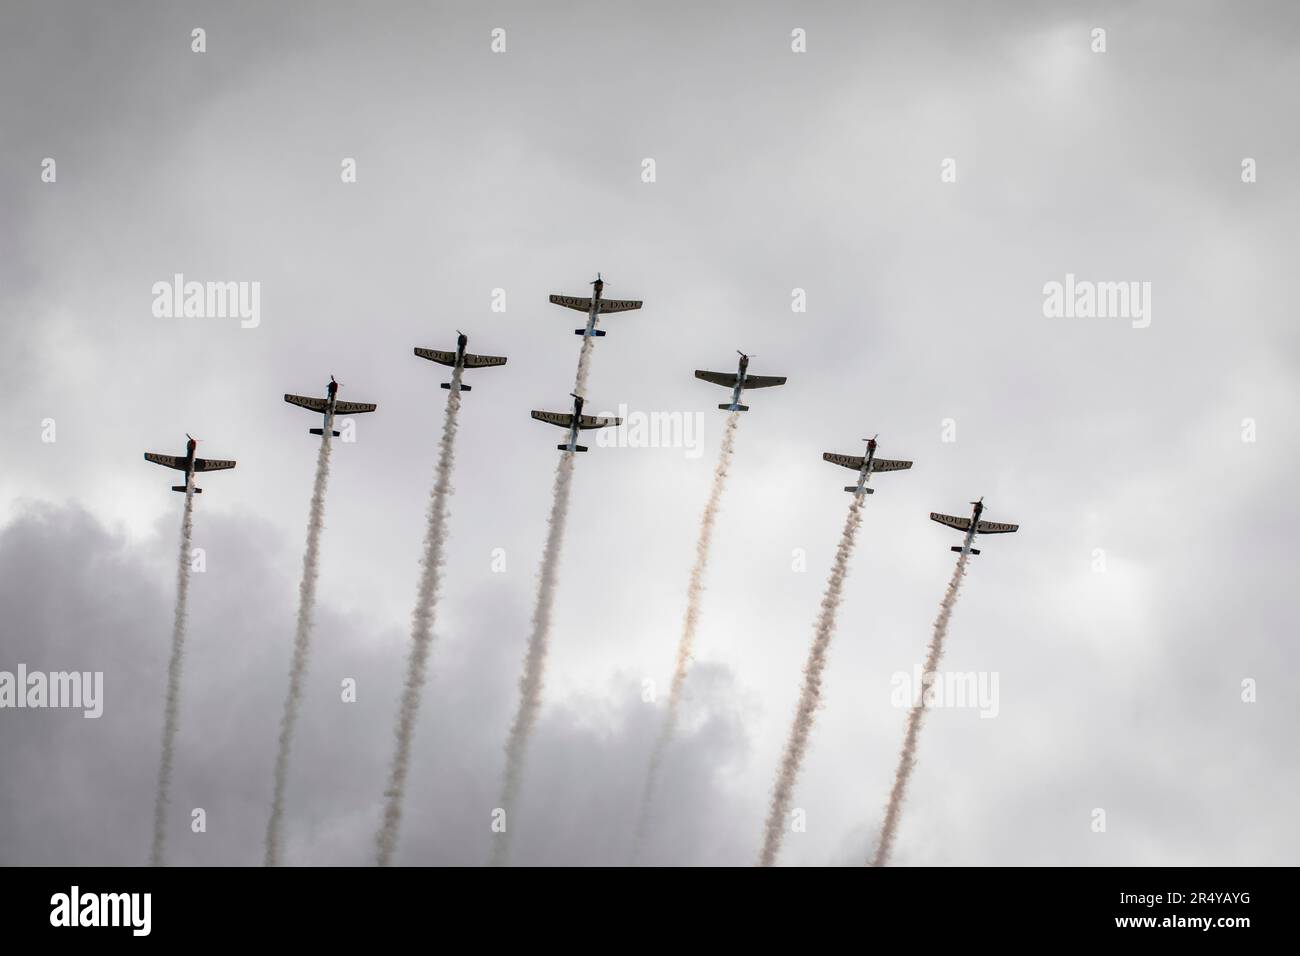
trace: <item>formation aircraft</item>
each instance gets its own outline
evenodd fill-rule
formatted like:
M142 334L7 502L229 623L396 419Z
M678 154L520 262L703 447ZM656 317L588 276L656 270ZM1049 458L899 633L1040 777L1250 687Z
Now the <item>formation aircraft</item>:
M589 448L577 444L578 432L582 430L619 426L622 422L621 418L587 416L582 414L584 399L576 394L570 393L574 400L574 408L572 414L534 410L530 413L534 419L570 430L568 443L556 445L558 450L573 452L586 452Z
M859 471L856 485L847 486L843 489L858 496L874 493L874 489L867 487L871 474L912 468L912 461L881 459L875 458L878 435L868 439L864 439L867 443L867 454L863 456L850 456L827 452L823 453L823 460Z
M738 351L740 358L737 373L726 373L698 370L694 373L696 378L732 389L732 398L730 403L719 404L718 409L732 411L748 411L748 406L739 403L743 390L784 385L787 380L785 376L754 376L747 374L750 356Z
M338 414L346 415L373 412L378 407L374 404L338 401L336 395L341 384L331 374L325 398L315 398L285 393L284 398L286 402L323 414L323 428L309 428L310 434L323 436L326 431L332 432L333 437L339 437L341 433L333 429L334 418Z
M1011 533L1018 531L1018 525L980 520L984 509L983 496L977 501L969 502L974 506L971 518L953 516L931 512L929 519L966 533L962 546L951 546L951 551L959 553L978 555L980 551L972 546L977 534Z
M145 460L185 473L185 483L170 489L177 492L185 492L192 486L196 473L220 470L233 469L237 463L232 460L225 460L197 458L195 454L198 441L187 433L186 454L180 457L148 452L144 453ZM194 486L193 493L201 493L202 489Z
M594 290L593 296L589 298L553 294L549 296L550 303L588 313L588 320L585 329L576 329L574 334L589 336L602 337L606 335L606 331L595 328L599 315L640 309L643 303L639 300L612 300L603 298L604 283L599 272L597 279L591 283Z
M455 352L443 351L418 347L414 348L414 354L419 357L455 368L466 369L501 366L507 363L507 357L474 354L465 352L468 336L458 330L457 348ZM458 387L458 391L472 391L471 386L461 383ZM452 386L451 382L441 383L442 388L450 390Z

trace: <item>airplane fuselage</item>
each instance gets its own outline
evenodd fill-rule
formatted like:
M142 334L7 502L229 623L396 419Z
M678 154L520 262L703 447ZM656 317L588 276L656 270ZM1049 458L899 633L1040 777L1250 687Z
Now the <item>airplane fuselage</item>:
M580 430L579 423L582 413L584 402L583 398L575 396L574 408L572 421L569 427L569 440L567 444L567 450L571 452L576 452L578 445L578 439Z
M457 348L454 368L460 369L464 370L465 352L467 345L467 335L462 333L458 335L457 344Z
M983 509L982 502L975 502L973 505L973 510L970 528L967 531L963 543L961 553L968 554L972 552L978 525Z
M337 393L338 383L332 379L327 387L327 403L326 408L323 414L322 436L333 433L333 422L335 415L335 409L337 398Z
M195 479L194 462L195 462L197 441L190 439L187 441L184 473L186 478L185 483L187 488L192 485Z
M876 442L873 440L868 442L868 450L862 466L859 471L856 493L862 494L868 483L871 475L876 447Z
M203 490L196 486L197 473L201 471L222 470L235 467L235 461L200 459L196 454L198 441L188 435L183 455L169 455L147 452L144 455L145 460L182 472L184 476L184 484L172 486L172 491L197 494Z
M741 396L744 388L744 384L747 377L747 371L749 360L748 356L742 355L739 364L736 383L733 388L733 393L729 411L735 411L739 409Z
M328 401L327 407L323 414L323 420L322 431L332 433L333 429L333 422L335 415L335 398L331 395Z
M326 397L322 398L290 394L286 393L284 397L286 402L322 415L322 428L309 428L309 433L324 438L328 437L339 438L342 434L334 429L334 423L342 405L344 414L356 414L375 411L377 406L371 403L338 402L337 391L340 386L331 376L331 380L327 385Z
M603 289L603 282L598 279L593 284L593 293L591 303L588 314L588 320L584 335L590 337L596 334L596 325L600 312L600 308Z

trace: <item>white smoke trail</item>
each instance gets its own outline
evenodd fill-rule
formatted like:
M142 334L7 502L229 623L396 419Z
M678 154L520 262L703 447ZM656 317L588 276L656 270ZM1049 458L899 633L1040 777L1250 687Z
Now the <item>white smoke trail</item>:
M814 636L804 670L804 682L790 734L777 774L765 828L765 839L759 860L760 866L770 866L774 864L784 836L785 821L806 750L816 711L820 704L822 677L841 599L856 535L860 522L865 495L855 495L848 512L814 630Z
M895 779L890 795L875 856L870 866L883 866L887 863L894 841L908 782L914 765L919 732L926 708L923 682L919 698L910 711ZM942 656L949 622L965 572L969 554L961 553L945 593L927 652L927 657L922 674L923 678L936 672Z
M293 648L289 686L282 717L274 775L274 791L270 818L267 827L264 865L279 866L282 854L281 828L290 749L299 709L309 650L319 566L319 544L323 525L324 501L329 472L332 419L323 430L311 500L297 620Z
M454 449L461 399L460 384L463 370L458 367L453 370L433 488L429 504L421 574L412 621L412 642L400 704L396 734L396 748L385 797L386 802L382 824L376 838L378 866L386 866L391 863L398 839L413 735L426 676L443 561L443 546L446 532L447 502L452 491L451 482L454 460Z
M641 807L633 853L635 862L643 846L660 768L665 752L675 733L682 691L691 660L704 588L703 581L710 554L712 534L733 455L735 436L741 412L733 410L726 420L712 487L701 520L696 546L696 559L689 579L686 610L677 650L664 722L652 752L642 796Z
M166 829L166 820L174 752L174 744L178 726L180 687L190 574L190 559L194 489L193 478L187 478L187 483L181 530L177 572L177 592L165 704L161 759L155 808L151 861L152 866L163 866Z
M510 840L529 738L535 726L540 707L546 658L548 653L552 611L556 592L560 554L567 518L575 452L564 451L557 466L547 536L539 572L539 584L530 637L526 650L523 673L519 681L520 701L506 744L506 763L499 807L505 813L505 830L497 834L492 846L491 866L504 866L509 860ZM574 393L584 397L594 343L594 337L584 336L575 379Z
M584 336L580 352L575 381L574 393L585 398L587 381L589 373L591 357L594 349L594 337Z

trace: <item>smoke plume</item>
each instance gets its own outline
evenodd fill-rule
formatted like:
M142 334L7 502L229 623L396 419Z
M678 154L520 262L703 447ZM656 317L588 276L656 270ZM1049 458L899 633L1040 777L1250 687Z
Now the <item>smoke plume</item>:
M282 856L282 839L281 828L290 750L300 705L303 684L307 666L319 567L319 547L323 521L325 494L329 473L332 419L323 430L312 493L295 634L288 691L282 716L274 774L274 791L271 812L267 830L264 862L266 866L278 866Z
M926 708L926 700L924 679L936 672L942 656L949 622L965 572L969 554L962 552L959 557L943 598L939 614L935 621L933 635L927 650L927 657L922 674L923 681L919 696L909 713L904 740L875 855L870 865L883 866L887 864L895 838L908 782L914 765L919 732Z
M453 371L433 487L429 504L421 574L412 621L412 641L399 708L396 736L396 749L385 794L386 801L382 823L376 838L378 866L390 865L397 844L410 759L411 746L423 688L425 683L443 561L443 550L447 520L446 505L451 492L451 477L454 461L454 449L461 399L460 384L463 370L457 366Z
M523 673L519 681L520 701L506 744L506 764L499 808L505 813L505 831L495 834L490 863L499 867L508 863L511 830L515 822L515 812L529 739L534 728L540 708L546 658L548 654L552 612L556 593L560 555L568 511L575 452L564 451L557 466L547 536L539 572L539 584L530 637L526 650ZM575 379L574 393L584 397L594 342L594 337L584 336Z
M814 631L814 637L804 669L804 682L790 734L777 774L765 828L765 838L759 861L760 866L770 866L774 864L784 836L785 822L806 750L816 711L820 704L822 677L856 535L861 522L864 495L855 495L849 510L838 546Z
M190 574L190 559L194 489L193 479L188 477L181 529L177 571L177 591L165 703L161 759L156 797L151 858L151 865L163 866L167 812L175 743L179 715L180 687Z
M639 856L645 837L660 769L665 752L675 733L683 687L692 656L704 588L703 581L708 563L714 526L732 459L740 412L732 411L726 420L712 487L701 520L696 546L696 557L688 583L686 610L677 651L664 722L652 752L643 792L634 848L634 859Z

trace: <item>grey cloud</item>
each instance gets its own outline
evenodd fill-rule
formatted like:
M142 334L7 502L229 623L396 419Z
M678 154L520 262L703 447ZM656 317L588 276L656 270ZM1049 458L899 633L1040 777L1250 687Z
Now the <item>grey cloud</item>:
M4 668L104 670L107 702L100 720L83 720L79 711L6 711L3 716L4 800L0 807L0 858L9 864L138 864L146 861L172 595L167 579L85 512L44 506L23 513L0 533L0 605L6 608ZM249 866L259 860L270 797L274 743L293 624L293 582L273 560L288 543L257 522L203 514L200 501L195 532L207 548L208 570L193 576L191 621L169 836L170 863ZM405 632L374 633L357 617L337 613L322 603L286 811L287 863L365 865L371 858L405 649ZM507 607L475 618L455 637L439 634L420 727L399 862L480 865L487 860L490 816L499 786L505 721L511 708L520 646L502 637L518 627L518 608ZM639 780L658 715L642 701L640 683L626 677L612 681L607 698L569 697L554 701L539 725L519 825L517 863L619 864L626 862ZM724 783L716 771L746 757L748 742L732 676L724 668L710 664L694 683L692 730L675 746L667 785L670 807L653 847L661 863L725 861L739 840L737 821L727 820ZM207 834L188 833L188 813L195 806L207 811ZM346 676L358 681L358 702L342 703L339 682ZM173 530L160 525L155 542L164 543Z

